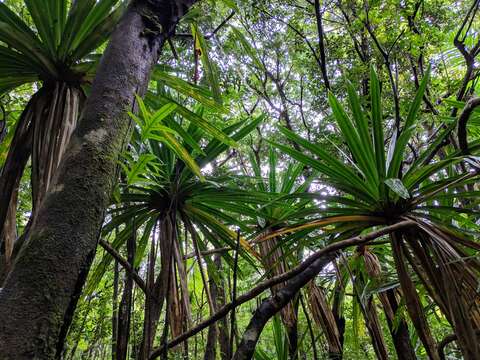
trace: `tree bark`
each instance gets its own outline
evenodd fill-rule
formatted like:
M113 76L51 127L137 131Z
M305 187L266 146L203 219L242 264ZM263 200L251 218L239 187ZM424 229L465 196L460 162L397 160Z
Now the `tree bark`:
M205 351L204 356L204 360L215 360L217 351L216 350L217 346L218 328L217 323L214 323L209 326ZM212 274L209 274L209 283L210 293L212 301L212 307L210 315L214 315L218 308L218 304L219 292L221 290L217 285ZM214 264L218 271L221 266L221 261L219 255L214 255Z
M118 312L118 329L116 341L116 347L115 351L116 355L116 360L127 360L129 338L130 334L130 327L131 319L132 303L133 287L134 281L131 273L125 271L125 277L123 293ZM136 242L135 234L134 234L127 240L128 262L133 269L134 266ZM134 229L133 233L137 232Z
M111 343L112 360L116 360L117 337L118 331L118 307L119 273L119 265L117 260L115 260L114 269L113 293L112 300L112 345Z
M151 70L165 41L173 33L176 23L196 0L161 1L157 0L137 0L130 5L114 32L97 71L97 75L78 126L71 140L36 220L31 229L29 237L6 280L0 295L0 349L3 359L53 359L61 353L66 332L94 255L105 209L109 203L118 157L128 134L130 121L126 112L136 110L135 94L143 94L147 88Z
M228 357L230 339L229 334L227 319L228 318L224 317L218 321L218 338L220 353L220 359L225 360L230 360ZM217 285L217 303L219 307L225 306L226 302L226 298L225 283L224 278L220 276L219 282ZM214 254L214 263L220 275L222 272L222 260L220 254Z
M384 293L380 293L379 296L383 306L387 322L392 338L397 355L399 360L415 360L416 358L415 350L410 342L410 338L407 321L402 317L395 326L395 315L399 307L399 305L395 295L396 289L389 289Z

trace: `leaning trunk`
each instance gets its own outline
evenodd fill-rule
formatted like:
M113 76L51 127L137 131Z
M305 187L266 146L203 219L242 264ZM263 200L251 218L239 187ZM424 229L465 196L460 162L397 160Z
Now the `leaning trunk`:
M172 33L177 22L195 0L151 1L137 1L130 5L116 29L99 66L95 80L80 121L68 146L48 194L42 203L36 220L31 229L30 234L5 282L0 295L0 352L5 359L51 359L62 351L65 336L94 255L100 230L113 186L118 155L121 151L129 131L129 119L126 111L136 111L135 94L143 94L147 88L151 70L166 39Z
M252 359L254 354L255 348L266 323L278 312L287 305L290 301L300 290L304 286L310 281L330 262L334 259L335 254L325 254L314 261L303 271L291 279L277 292L268 299L263 301L261 305L258 307L244 333L241 341L232 360L243 360Z

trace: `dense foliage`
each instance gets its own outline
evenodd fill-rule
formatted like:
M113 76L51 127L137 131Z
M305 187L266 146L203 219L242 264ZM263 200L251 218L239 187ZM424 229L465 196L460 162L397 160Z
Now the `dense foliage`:
M138 111L130 111L130 134L117 161L117 172L110 174L116 183L99 238L98 247L61 354L66 359L244 359L253 335L261 337L253 346L255 359L480 359L480 237L480 79L480 1L417 0L255 1L200 0L181 21L154 68L146 95L135 100ZM49 190L81 113L108 37L129 2L114 0L45 0L7 0L0 2L0 258L0 289L23 246L28 246L29 231ZM321 256L331 256L324 267L314 268ZM281 309L275 307L286 293L292 295Z

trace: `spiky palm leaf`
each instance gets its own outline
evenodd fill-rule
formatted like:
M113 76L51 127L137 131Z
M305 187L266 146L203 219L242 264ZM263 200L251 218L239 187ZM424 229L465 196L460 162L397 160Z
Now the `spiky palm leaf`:
M479 192L465 186L477 182L480 175L474 169L465 174L453 173L453 164L477 160L463 156L460 151L450 150L444 158L428 163L435 150L451 129L447 129L415 159L407 153L407 145L416 127L420 107L428 78L426 74L415 97L410 105L400 137L391 139L387 155L383 132L380 87L375 70L371 70L370 112L363 110L359 99L352 86L348 86L348 97L352 118L333 95L329 95L330 104L351 158L348 163L325 152L321 146L309 142L287 129L280 130L288 139L295 142L309 153L300 152L278 143L272 144L299 161L319 172L319 181L336 190L335 196L310 195L324 201L324 206L321 210L322 216L313 221L307 220L269 235L273 236L301 230L326 229L326 225L333 226L338 239L353 233L358 234L371 227L380 224L391 224L406 218L416 221L416 228L393 234L391 238L391 248L408 310L420 338L432 359L438 358L411 274L413 270L453 327L465 357L471 359L479 350L474 331L479 325L479 299L476 289L480 266L475 256L480 248L467 227L477 228L468 216L479 216L472 200ZM471 145L472 154L478 153L480 142L475 140ZM461 275L463 282L457 281Z
M214 160L234 143L244 137L262 121L262 116L250 122L238 122L222 130L218 129L180 104L165 103L168 97L149 94L146 102L158 108L152 112L139 98L140 114L135 117L139 131L133 137L134 150L122 160L126 178L110 214L110 221L104 226L103 236L107 237L116 228L122 230L113 238L112 247L118 250L123 246L131 230L130 219L135 219L135 227L144 231L138 246L136 264L140 264L150 241L152 249L159 246L161 256L160 273L154 276L157 250L150 257L147 278L156 277L149 284L146 296L151 306L145 316L155 321L150 328L150 335L143 346L147 354L151 348L155 331L155 322L159 320L162 303L166 300L171 330L174 336L178 335L191 320L185 257L185 248L193 247L209 302L211 298L207 289L207 279L202 265L206 260L208 267L212 265L210 259L201 257L201 253L210 246L235 248L237 237L231 225L239 226L245 233L249 229L240 217L255 213L247 204L271 200L265 195L246 191L234 186L231 177L212 177L202 173L201 168ZM93 270L86 293L90 293L99 281L112 258L107 254ZM243 254L248 258L256 253L242 237ZM228 252L222 255L230 265L232 260Z
M37 83L38 90L31 98L17 124L7 158L1 172L0 183L2 194L0 209L0 241L5 223L14 219L6 219L7 213L14 214L10 209L16 209L15 192L26 164L31 154L32 162L32 219L34 218L61 159L71 135L76 126L78 115L86 96L83 87L91 80L96 59L89 57L107 38L121 14L126 1L114 0L86 1L48 0L41 2L33 0L25 0L24 4L32 20L32 28L2 2L0 6L0 94L14 89L27 83ZM4 234L4 240L12 238L11 234Z

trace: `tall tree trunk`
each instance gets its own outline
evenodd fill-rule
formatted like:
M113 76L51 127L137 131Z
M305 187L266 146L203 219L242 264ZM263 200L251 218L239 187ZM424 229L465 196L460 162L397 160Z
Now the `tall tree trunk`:
M155 291L155 266L157 255L156 237L157 226L155 226L153 230L148 261L146 279L145 306L144 314L143 333L142 340L140 346L140 352L137 357L139 360L148 359L154 336L152 334L156 323L153 322L152 316L155 311L155 308L159 306L158 301L154 295Z
M173 33L176 23L196 0L157 1L153 0L137 0L130 5L113 34L97 71L97 75L78 126L69 144L48 194L42 204L36 221L33 225L28 239L8 276L0 293L0 352L5 360L16 359L52 359L62 351L64 339L95 252L99 233L110 198L118 156L128 135L130 122L126 110L136 111L135 94L143 94L148 86L150 73L168 36Z
M130 328L132 307L133 279L131 273L126 272L125 277L123 293L118 312L118 330L116 342L116 360L127 360L129 338L130 334ZM136 240L134 235L127 240L128 262L133 269L134 267Z
M379 298L383 306L387 322L392 338L397 355L399 360L415 360L416 356L415 351L410 341L410 337L407 323L403 317L395 324L395 315L399 307L395 294L395 289L390 289L385 292L379 294Z
M227 317L222 317L218 322L218 338L220 353L220 360L230 360L228 357L229 351L229 347L230 339L229 334ZM219 278L219 282L217 285L217 303L220 308L226 305L226 299L225 280L221 275ZM220 254L214 254L214 263L217 269L219 274L222 274L222 262Z
M112 360L116 360L117 337L118 335L118 304L119 270L119 265L117 260L115 260L114 269L113 293L112 302L112 339L111 350Z
M217 347L218 329L217 323L214 323L209 326L205 351L204 356L204 360L215 360L217 351L216 352ZM211 309L211 315L214 315L218 308L219 288L216 283L213 275L209 273L209 287L212 303L213 309ZM220 256L218 254L214 256L214 263L217 269L218 270L221 265Z
M160 220L159 225L159 245L161 257L161 269L156 278L154 273L156 257L155 242L155 235L152 239L152 244L147 277L147 287L145 305L144 328L143 336L138 357L139 360L145 360L149 358L151 350L153 346L157 326L166 297L169 297L167 309L170 315L169 320L172 327L172 332L176 335L183 330L183 326L187 324L190 320L191 312L187 297L186 272L183 266L178 242L176 236L177 231L175 225L175 219L169 215ZM180 278L180 286L177 286L177 271Z

